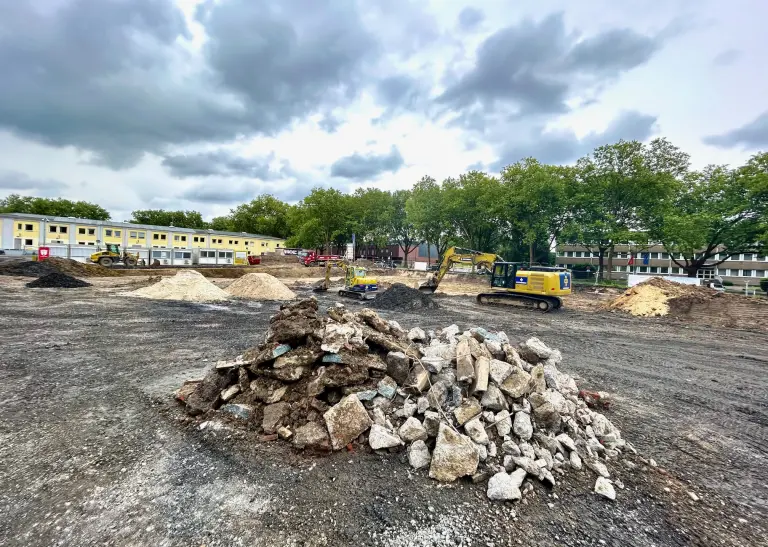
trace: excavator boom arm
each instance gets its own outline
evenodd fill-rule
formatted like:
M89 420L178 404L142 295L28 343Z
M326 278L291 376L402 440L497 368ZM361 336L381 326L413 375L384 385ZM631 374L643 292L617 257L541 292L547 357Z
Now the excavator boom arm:
M428 282L427 287L436 289L446 274L454 264L459 263L471 264L474 266L482 266L488 269L492 269L494 261L503 261L503 258L493 253L487 253L454 247L450 247L444 254L440 263L437 274Z

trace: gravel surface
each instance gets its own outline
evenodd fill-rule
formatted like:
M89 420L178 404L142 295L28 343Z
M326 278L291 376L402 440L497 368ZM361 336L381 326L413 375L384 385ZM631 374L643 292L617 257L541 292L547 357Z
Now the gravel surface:
M185 416L169 395L186 379L200 375L213 361L230 358L260 341L276 304L241 301L207 304L115 298L115 292L96 286L77 291L28 291L19 278L0 281L3 346L0 363L0 545L481 545L758 545L765 540L768 511L766 339L744 331L681 326L670 322L569 311L548 314L479 306L471 298L437 297L442 309L425 312L381 312L407 328L418 325L426 329L456 323L461 327L484 326L506 331L514 343L533 335L564 352L563 370L576 376L580 386L612 392L615 401L608 415L642 454L658 462L658 469L637 460L638 469L616 474L624 484L614 503L590 493L594 475L574 472L551 493L539 486L526 505L487 501L484 484L438 484L403 464L404 454L336 453L326 458L297 454L283 443L265 443L222 422L201 425ZM322 305L342 301L351 307L358 305L330 294L320 296Z

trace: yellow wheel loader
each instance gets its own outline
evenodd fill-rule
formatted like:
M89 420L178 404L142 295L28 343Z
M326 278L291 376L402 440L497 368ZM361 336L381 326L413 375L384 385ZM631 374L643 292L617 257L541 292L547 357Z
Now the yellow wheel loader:
M138 255L129 254L126 250L121 253L119 244L106 244L106 250L96 252L90 256L90 261L101 265L105 267L110 267L116 263L123 263L125 266L130 267L136 266L138 259Z
M545 312L562 307L561 297L571 294L571 274L569 270L562 268L539 266L529 266L523 263L507 262L501 257L494 254L452 247L446 251L440 263L437 273L430 274L418 290L426 292L434 292L445 275L454 264L464 263L473 265L476 269L487 270L490 274L490 292L478 294L477 301L482 304L496 304L511 305L536 309Z
M362 300L373 299L378 289L377 279L367 277L367 269L363 267L349 264L343 261L333 263L327 260L325 272L325 279L312 289L316 292L327 291L330 287L330 273L333 265L337 266L345 271L344 288L338 291L340 296L356 298Z

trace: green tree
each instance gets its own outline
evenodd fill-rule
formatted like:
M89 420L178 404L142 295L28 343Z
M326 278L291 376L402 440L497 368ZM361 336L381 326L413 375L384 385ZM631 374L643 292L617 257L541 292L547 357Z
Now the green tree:
M451 220L454 229L457 233L472 249L484 252L494 252L501 239L501 222L496 214L498 202L501 198L502 190L499 180L480 171L471 171L466 174L460 175L458 179L447 178L442 185L445 195L445 213Z
M398 190L392 193L392 204L388 211L389 220L388 223L392 240L398 244L404 254L404 266L408 268L408 256L410 252L418 246L420 242L419 235L414 225L408 217L406 209L406 204L411 195L411 190Z
M316 187L289 212L289 225L295 237L291 239L291 243L310 248L316 248L322 245L323 249L330 253L331 243L338 235L345 233L348 227L348 211L349 197L334 189L327 189Z
M425 175L420 181L415 184L406 203L406 213L409 220L418 232L419 238L427 243L428 255L428 261L431 257L430 249L433 244L436 248L438 257L442 256L447 249L454 234L453 226L445 202L446 191L432 178Z
M608 279L611 277L614 244L631 241L640 243L647 242L650 228L661 220L664 201L674 194L688 168L688 156L664 139L657 139L648 145L635 141L620 141L615 144L598 147L590 156L580 159L577 166L572 203L574 211L573 220L564 231L563 240L582 243L588 248L597 248L599 255L598 276L603 277L606 253L608 257Z
M162 226L171 226L183 228L200 229L204 229L209 226L203 219L202 215L197 211L189 211L141 210L132 211L132 217L129 222L133 223Z
M110 220L110 213L100 206L89 202L81 201L76 201L60 198L46 198L23 196L12 194L0 200L0 212L9 213L24 213L50 216L71 217L98 220Z
M501 198L497 204L499 217L504 220L508 233L517 234L522 244L528 248L528 260L531 264L537 261L536 247L538 242L543 247L540 254L548 258L549 250L568 223L572 221L572 191L576 173L575 168L542 164L532 157L502 169L500 180L503 186Z
M231 217L227 216L218 216L220 217L215 217L207 224L210 229L221 231L234 231L234 228Z
M289 205L269 194L263 194L248 203L240 205L231 211L229 217L233 231L251 233L283 238L289 236L288 213Z
M393 204L392 193L373 188L362 189L358 188L348 200L350 220L348 226L348 232L356 234L356 244L373 245L376 249L386 246L389 242L389 231L388 220ZM357 249L355 251L357 257Z
M690 173L675 195L665 202L666 206L659 221L652 230L652 236L662 242L675 264L684 269L689 277L696 277L699 269L706 265L718 265L732 256L742 253L763 253L766 245L762 240L765 221L765 205L755 192L757 185L755 168L761 159L755 157L743 168L736 170L723 166L710 166L700 172Z

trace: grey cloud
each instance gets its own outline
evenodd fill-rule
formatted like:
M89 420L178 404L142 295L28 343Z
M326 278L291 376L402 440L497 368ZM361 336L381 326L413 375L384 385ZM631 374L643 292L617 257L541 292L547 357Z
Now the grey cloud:
M579 139L572 131L546 131L540 126L531 131L526 140L518 140L506 143L500 147L500 158L490 167L495 171L499 171L504 167L528 157L535 157L544 163L559 164L570 163L592 151L596 147L622 140L634 140L645 141L653 134L657 117L631 111L623 113L613 120L603 132L593 132Z
M292 0L281 2L266 0L230 0L209 5L199 13L199 18L206 28L209 39L205 47L206 56L224 84L242 98L248 110L249 120L257 130L270 134L284 127L296 118L307 115L323 105L340 104L355 95L364 81L364 67L375 60L378 54L377 43L364 27L355 0Z
M458 120L464 126L481 130L486 122L474 118L489 116L499 111L520 117L567 112L566 102L575 90L579 92L616 77L623 72L647 62L661 44L662 38L640 35L629 29L614 29L580 40L572 33L566 31L562 12L537 22L529 20L501 29L486 39L477 50L474 68L450 82L437 102L460 112Z
M736 49L727 49L714 57L712 61L714 65L719 66L728 66L736 62L742 56L742 52Z
M0 190L5 190L25 192L35 192L47 194L51 192L57 192L67 188L68 185L60 181L49 179L43 179L33 178L23 173L7 170L0 170Z
M734 148L739 146L745 149L755 149L768 147L768 112L765 112L752 121L740 127L719 135L706 136L702 141L706 144L723 148Z
M224 182L210 183L207 182L198 184L188 189L181 194L179 198L191 201L218 204L240 203L248 201L254 196L259 194L259 185L252 183L246 183L235 186Z
M371 154L362 155L357 153L341 158L332 164L331 171L332 176L344 178L359 181L375 178L385 172L396 172L403 166L404 161L397 147L393 146L388 154L381 155Z
M471 6L467 6L458 14L458 24L461 29L467 31L475 29L485 18L484 13L480 10Z
M327 114L322 117L318 123L319 127L328 133L335 133L338 129L343 123L343 120L336 116L332 114Z
M242 157L226 150L215 151L195 154L167 156L162 163L172 175L180 178L200 176L214 176L231 177L235 176L268 180L272 180L280 177L281 173L272 171L269 164L273 157L262 158Z
M275 134L300 118L350 100L367 80L364 67L374 66L381 50L361 22L354 0L287 0L279 3L266 0L225 0L200 7L199 16L209 36L202 54L190 53L178 39L190 35L175 0L61 0L55 9L36 10L46 3L0 2L0 126L24 138L59 147L72 146L92 153L91 161L119 169L135 165L145 152L164 154L171 145L228 141L242 135Z

